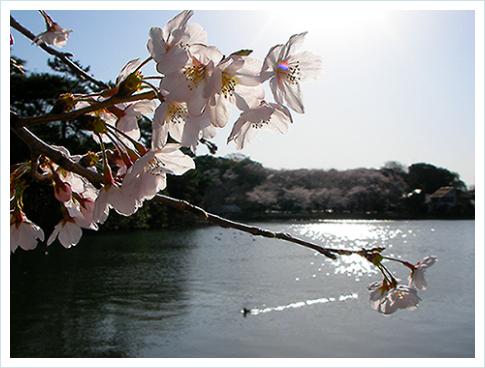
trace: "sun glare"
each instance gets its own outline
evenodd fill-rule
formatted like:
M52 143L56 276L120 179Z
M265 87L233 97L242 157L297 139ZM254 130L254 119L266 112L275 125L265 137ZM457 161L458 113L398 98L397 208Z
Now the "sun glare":
M291 34L301 32L304 30L311 33L324 34L331 34L333 39L345 37L357 33L361 34L370 31L391 28L390 15L390 11L365 9L358 10L344 9L329 10L331 11L310 13L299 10L288 10L272 11L268 17L269 28L280 29L279 25L284 25L286 31Z

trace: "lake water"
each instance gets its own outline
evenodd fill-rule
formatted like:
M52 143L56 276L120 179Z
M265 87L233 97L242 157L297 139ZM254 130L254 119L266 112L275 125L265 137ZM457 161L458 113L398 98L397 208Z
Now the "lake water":
M335 262L304 248L287 242L251 236L237 231L215 227L206 227L180 231L129 232L86 236L75 249L50 251L47 256L12 256L11 306L11 357L474 357L474 221L331 221L256 224L274 230L282 230L328 246L360 247L386 245L386 253L414 262L428 255L436 255L440 260L426 272L429 289L419 293L423 300L416 311L401 310L390 316L379 314L369 307L367 285L381 278L369 264L357 257L344 257ZM403 279L407 276L403 266L387 263ZM240 312L243 307L254 311L245 317Z

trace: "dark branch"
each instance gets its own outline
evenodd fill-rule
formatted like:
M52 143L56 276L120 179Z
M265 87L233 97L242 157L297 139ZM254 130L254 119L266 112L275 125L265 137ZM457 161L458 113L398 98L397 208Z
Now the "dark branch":
M65 169L78 174L84 177L94 185L99 186L103 181L102 176L92 171L73 161L62 152L52 147L36 136L25 127L15 127L15 123L11 124L11 128L16 135L26 144L33 153L42 154L49 158ZM16 120L16 115L11 113L11 117L12 123Z
M248 225L236 222L208 212L201 208L186 201L173 198L165 195L160 194L155 197L158 202L165 205L178 210L189 212L210 223L226 228L233 228L253 235L283 240L300 245L313 250L331 259L337 259L335 254L346 255L354 254L361 252L353 250L326 248L282 232L273 232L269 230ZM103 183L103 176L92 171L73 161L60 151L53 148L37 137L25 127L16 127L15 120L19 119L15 114L11 113L12 129L29 147L34 152L45 155L65 169L75 173L84 177L94 185L98 187Z
M81 109L59 114L48 114L35 117L17 117L16 121L17 127L30 127L39 124L55 121L66 121L75 119L87 113L102 109L111 106L121 103L156 98L156 93L153 91L149 91L125 97L113 97L104 101L91 105Z

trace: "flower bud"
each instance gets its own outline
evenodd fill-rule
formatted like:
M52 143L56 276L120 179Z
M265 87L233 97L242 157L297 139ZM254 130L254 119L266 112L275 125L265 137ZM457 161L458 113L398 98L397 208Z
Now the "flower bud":
M126 97L131 95L135 92L139 90L141 88L141 84L143 79L143 75L138 71L130 74L129 74L127 78L120 83L118 91L116 95L116 96L121 97Z
M54 188L54 194L56 199L60 202L66 202L70 200L72 196L72 190L70 184L63 182L59 180L60 181L56 181Z
M75 104L75 99L72 93L65 93L60 95L59 95L57 100L54 105L51 111L51 113L58 113L67 112L72 110Z

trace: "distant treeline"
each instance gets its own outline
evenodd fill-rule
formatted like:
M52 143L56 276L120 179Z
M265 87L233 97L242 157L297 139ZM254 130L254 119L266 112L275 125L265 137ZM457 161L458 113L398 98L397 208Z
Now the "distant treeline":
M167 194L178 198L187 200L212 212L237 219L252 220L290 218L393 218L397 219L444 218L474 218L474 192L467 189L457 174L427 163L418 163L405 167L395 162L390 162L380 169L322 170L313 169L277 170L266 168L260 164L249 159L240 157L224 158L209 156L196 157L197 170L193 170L180 177L169 177ZM130 227L145 228L182 224L193 221L189 215L181 214L153 203L148 203L136 217L121 220L120 216L113 216L106 228ZM444 187L453 192L454 200L452 204L440 206L431 198L437 190Z

